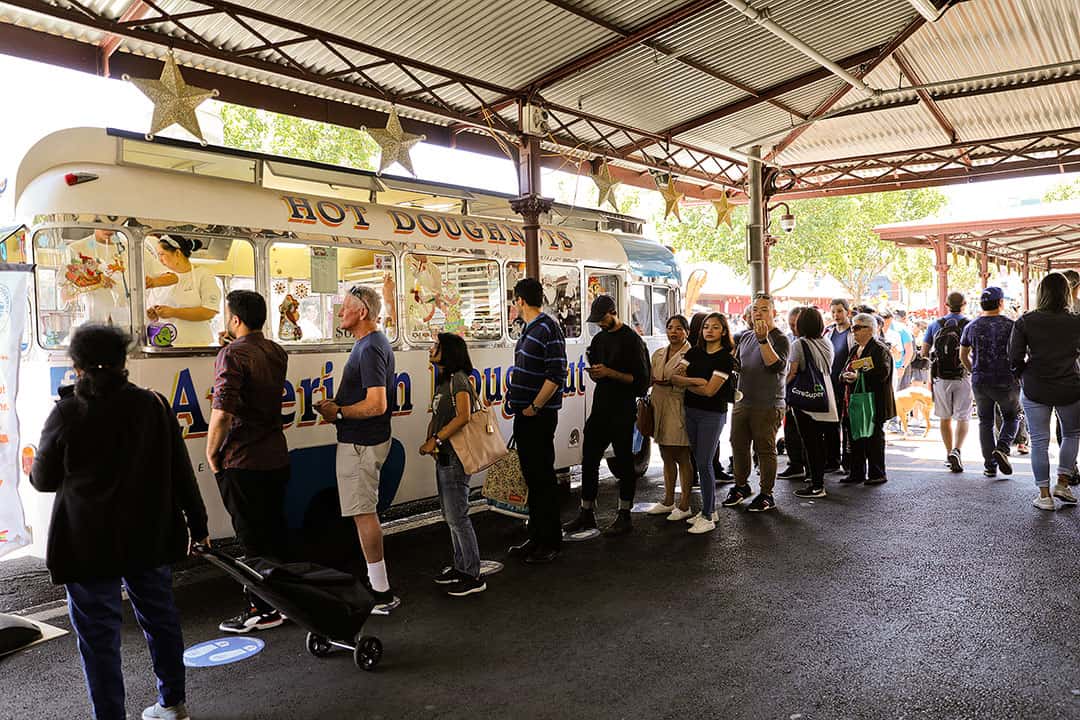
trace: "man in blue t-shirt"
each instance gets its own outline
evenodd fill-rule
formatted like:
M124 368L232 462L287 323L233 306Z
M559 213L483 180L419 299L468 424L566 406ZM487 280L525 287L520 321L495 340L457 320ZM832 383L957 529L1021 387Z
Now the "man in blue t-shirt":
M923 340L922 354L931 360L931 386L934 403L934 412L940 420L940 430L942 441L947 450L946 465L955 473L963 472L961 450L967 435L973 401L970 377L960 358L960 340L963 331L969 320L962 312L967 300L961 292L949 292L946 302L950 312L929 324ZM937 337L943 331L948 331L947 335L942 336L943 343L936 343ZM945 352L935 351L935 344L940 344Z
M1020 387L1011 370L1008 354L1008 346L1014 322L1002 314L1004 306L1004 293L1000 287L988 287L982 293L980 300L982 315L964 328L961 340L961 360L972 376L972 387L979 418L979 434L984 463L984 476L996 477L998 469L1008 476L1013 472L1009 457L1010 447L1018 429L1021 408L1019 399ZM999 434L995 441L995 406L1000 409L1003 420Z
M336 473L342 517L353 517L367 564L368 578L376 605L373 612L386 615L401 603L390 589L383 553L383 535L377 513L380 473L391 446L392 399L395 386L395 360L389 341L375 324L381 307L380 294L368 286L353 286L345 296L340 312L341 328L357 338L344 368L336 397L319 402L315 407L324 419L336 425L337 439Z

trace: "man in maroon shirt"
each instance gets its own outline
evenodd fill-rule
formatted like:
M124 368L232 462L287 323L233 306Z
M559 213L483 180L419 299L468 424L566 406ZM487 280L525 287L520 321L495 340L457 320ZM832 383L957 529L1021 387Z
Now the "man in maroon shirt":
M281 399L287 371L287 354L278 344L264 337L262 330L267 314L266 304L262 296L253 291L235 290L226 297L226 334L231 341L220 350L216 358L212 405L207 444L207 461L216 478L223 502L231 517L237 537L248 556L282 558L285 554L286 523L284 513L285 491L290 472L288 451L281 420ZM247 611L220 624L219 629L225 632L242 633L279 626L283 620L279 612L251 593L246 591L249 607Z

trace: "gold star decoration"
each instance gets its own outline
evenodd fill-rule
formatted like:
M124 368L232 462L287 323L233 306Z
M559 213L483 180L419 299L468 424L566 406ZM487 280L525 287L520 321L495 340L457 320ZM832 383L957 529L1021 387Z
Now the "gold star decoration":
M682 193L678 192L674 177L668 174L666 183L662 183L660 177L656 178L657 187L665 202L665 208L664 221L669 215L673 214L680 223L681 217L679 203L684 196Z
M726 191L720 199L711 201L717 213L716 228L719 228L722 223L726 223L729 228L733 228L733 222L732 215L736 206L731 204Z
M203 145L207 144L202 134L195 111L202 102L218 95L217 89L209 90L188 85L183 78L171 52L166 55L160 79L133 78L126 74L122 78L132 83L150 99L154 106L150 132L146 133L149 140L155 135L176 123L200 140Z
M621 184L612 177L608 163L602 160L598 165L594 163L589 175L597 187L599 192L597 207L602 207L606 201L618 212L618 207L616 202L616 198L613 191L615 187Z
M395 162L399 164L411 174L415 176L410 155L411 148L418 143L426 139L426 135L419 135L403 132L396 109L392 106L388 117L387 126L382 129L375 129L363 128L380 147L381 151L379 172L380 174Z

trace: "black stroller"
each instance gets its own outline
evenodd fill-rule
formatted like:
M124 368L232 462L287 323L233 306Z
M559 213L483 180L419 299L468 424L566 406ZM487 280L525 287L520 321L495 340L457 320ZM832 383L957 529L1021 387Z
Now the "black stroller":
M352 575L311 563L277 563L264 559L250 558L245 563L216 549L197 544L195 551L307 631L306 648L315 657L326 657L334 646L352 651L355 664L366 671L374 670L383 655L382 643L375 637L361 634L362 627L374 607L373 599L367 589Z

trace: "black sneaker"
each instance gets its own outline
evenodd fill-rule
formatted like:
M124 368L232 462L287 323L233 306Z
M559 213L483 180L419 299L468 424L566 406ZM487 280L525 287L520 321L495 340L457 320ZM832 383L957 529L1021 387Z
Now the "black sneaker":
M619 509L613 522L605 528L602 533L605 537L614 537L629 534L632 530L632 524L630 510Z
M789 466L777 475L778 479L791 480L802 480L806 478L805 470L800 467Z
M950 469L954 473L961 473L964 469L961 461L961 457L959 449L953 449L947 457L946 462Z
M773 510L776 506L773 496L769 494L759 493L747 508L748 512L764 512Z
M391 611L400 606L401 601L398 597L394 595L392 590L389 590L381 592L372 590L371 594L375 603L371 614L380 615L389 615Z
M749 485L740 486L736 485L729 492L728 497L721 503L725 507L734 507L739 505L752 495L752 491Z
M983 471L983 475L989 478L997 478L997 469L992 466L986 466Z
M798 497L803 498L817 498L826 497L826 492L824 487L815 487L811 485L804 486L806 487L795 490L793 494Z
M570 534L597 528L594 511L591 509L581 508L577 517L572 521L564 525L562 529L565 533Z
M887 482L887 477L880 477L878 478L870 478L866 480L863 484L868 485L878 485L883 484Z
M463 597L472 594L480 593L486 590L486 582L482 576L475 578L462 574L447 588L447 594L454 597Z
M996 463L997 469L1000 469L1003 474L1010 475L1013 473L1013 468L1008 453L999 449L995 449L991 455Z
M863 479L854 476L850 474L846 474L838 478L837 482L841 484L859 484L863 483Z
M280 626L285 620L277 610L263 613L254 608L249 608L245 613L219 623L219 631L237 634L242 634L257 630L265 630Z
M453 584L458 580L466 576L452 566L447 566L435 577L434 582L437 584L444 585Z
M824 474L831 474L840 472L844 471L841 465L832 465L824 467Z

